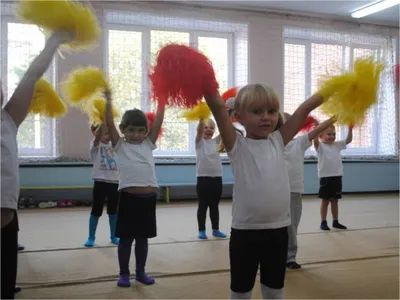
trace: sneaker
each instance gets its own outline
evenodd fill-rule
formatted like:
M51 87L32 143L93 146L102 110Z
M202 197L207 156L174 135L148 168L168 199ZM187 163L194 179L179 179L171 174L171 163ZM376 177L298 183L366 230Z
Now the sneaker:
M40 202L39 204L39 208L50 208L55 207L58 205L54 202Z
M200 239L208 239L208 238L205 231L200 231L198 237Z
M222 238L226 238L227 236L227 235L218 230L213 230L213 236L215 237Z
M120 277L117 283L118 286L121 287L130 287L131 285L131 283L129 279L129 275L120 275Z
M155 283L155 282L154 278L153 278L149 276L145 273L141 273L143 274L137 274L135 277L136 281L140 282L146 285L151 285Z
M292 269L299 269L301 268L301 264L300 266L297 262L293 261L290 261L292 262L289 262L286 264L287 268Z
M93 247L95 243L95 239L89 238L88 239L84 245L86 247Z
M327 221L322 221L320 227L320 229L325 231L329 231L330 229L327 224Z
M339 229L347 229L347 227L339 223L338 220L334 220L332 224L332 227Z

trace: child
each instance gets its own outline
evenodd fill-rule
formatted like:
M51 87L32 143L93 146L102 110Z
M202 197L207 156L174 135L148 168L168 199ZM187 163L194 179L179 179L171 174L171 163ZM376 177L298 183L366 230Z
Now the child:
M112 117L111 100L110 92L106 92L107 103L106 108L106 122L112 145L115 149L119 173L119 185L118 189L120 193L117 215L116 236L120 238L118 249L118 256L120 271L120 277L116 285L128 288L131 284L129 278L130 274L129 265L132 244L135 239L136 275L136 280L145 284L152 284L156 281L145 273L145 267L148 251L148 239L157 236L156 219L156 203L158 186L155 171L155 164L152 152L156 148L155 143L160 131L164 116L164 106L159 105L154 123L150 131L148 129L148 121L146 116L141 110L135 109L126 111L119 126L123 139L119 136Z
M338 199L342 199L342 183L343 169L340 151L346 149L347 144L351 143L353 126L348 126L348 134L345 140L335 142L336 136L335 127L332 125L325 130L319 137L321 139L321 143L319 142L318 137L314 139L314 146L317 152L318 160L318 176L320 180L319 198L322 198L320 211L321 217L321 221L320 230L330 230L326 220L329 203L331 203L331 211L333 220L332 227L339 229L347 229L347 227L339 223L338 218Z
M297 233L302 211L302 204L301 195L304 191L304 159L305 151L312 145L311 141L319 135L323 131L333 124L334 120L333 117L319 125L307 134L299 136L288 143L285 148L285 159L289 177L290 187L290 200L291 224L288 228L289 241L288 244L287 267L290 269L298 269L302 267L296 262L297 248ZM292 115L285 113L286 122Z
M210 215L212 226L213 236L221 238L226 238L226 235L219 230L219 203L222 193L222 164L220 156L217 150L218 141L221 137L212 138L215 131L215 124L213 120L209 119L208 121L200 120L197 129L197 133L195 141L196 145L196 164L197 182L196 189L199 199L197 215L199 235L198 236L199 239L207 239L206 230L205 226L207 209L210 208Z
M55 32L48 40L42 52L37 56L28 69L4 108L3 107L3 94L2 89L0 94L1 104L1 209L1 299L14 299L17 272L18 224L17 207L19 195L19 173L18 147L16 138L18 129L27 116L33 95L36 83L43 75L49 66L56 51L61 44L69 41L72 37L71 33L61 32Z
M258 269L260 264L261 290L264 299L272 299L283 298L283 290L286 267L288 240L288 232L287 228L290 224L290 194L289 179L284 157L284 147L297 134L308 114L322 103L322 98L318 93L301 104L291 118L277 130L275 130L282 122L279 111L279 98L272 88L259 84L251 84L241 88L234 102L235 117L244 127L246 131L246 138L236 131L226 111L225 104L219 95L206 95L206 100L217 122L221 137L229 157L234 178L233 195L232 227L230 244L231 290L230 299L250 299Z
M95 235L99 219L101 217L103 210L105 198L107 197L107 213L109 218L110 234L111 243L118 245L119 239L115 236L116 218L117 220L118 190L118 172L115 160L115 150L111 147L109 136L104 125L96 126L92 124L91 129L95 139L91 142L90 149L91 158L93 163L93 168L92 177L94 181L92 208L89 220L89 237L87 241L84 245L87 247L93 247L95 242Z

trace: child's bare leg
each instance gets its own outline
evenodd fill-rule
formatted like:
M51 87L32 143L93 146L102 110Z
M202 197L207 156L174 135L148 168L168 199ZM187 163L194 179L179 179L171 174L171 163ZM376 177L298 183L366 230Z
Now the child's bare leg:
M320 229L323 230L330 230L330 229L327 224L326 217L327 219L327 212L329 204L329 200L322 199L321 202L320 212L321 218L321 222Z
M339 223L338 218L338 199L332 199L331 202L331 211L333 220L333 224L331 225L335 228L340 229L347 229L347 227Z
M331 202L331 207L332 219L334 220L338 220L338 200L336 199L332 199Z

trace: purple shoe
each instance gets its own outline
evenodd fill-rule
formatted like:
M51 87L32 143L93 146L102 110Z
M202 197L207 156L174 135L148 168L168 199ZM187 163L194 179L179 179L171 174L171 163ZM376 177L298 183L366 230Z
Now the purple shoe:
M151 285L155 283L155 282L154 278L153 278L149 276L145 273L141 273L143 274L137 274L135 278L136 280L137 281L142 283L146 285Z
M118 286L121 287L130 287L131 285L131 283L129 279L129 275L123 274L125 275L120 275L120 277L117 283Z

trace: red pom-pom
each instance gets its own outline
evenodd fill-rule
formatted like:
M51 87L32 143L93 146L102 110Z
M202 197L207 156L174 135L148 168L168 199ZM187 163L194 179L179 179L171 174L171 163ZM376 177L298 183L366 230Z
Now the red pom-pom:
M224 92L221 96L221 98L222 98L225 103L228 99L233 98L237 96L237 93L239 88L238 87L235 87L231 88Z
M169 105L187 108L192 108L202 99L205 94L213 95L217 93L219 86L216 80L214 70L212 64L206 56L195 49L184 45L170 44L161 48L158 54L157 60L152 72L149 76L152 83L152 90L153 98L159 102Z
M308 116L304 122L300 130L300 132L309 132L315 128L317 126L318 122L314 117L310 116Z
M153 112L149 112L145 114L147 115L146 116L148 120L148 124L149 130L151 129L154 123L156 118L156 114ZM159 139L163 134L164 133L164 129L162 128L161 127L158 137Z

